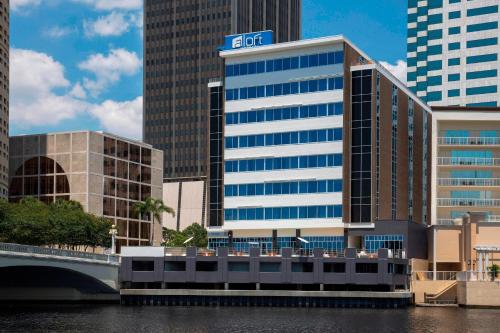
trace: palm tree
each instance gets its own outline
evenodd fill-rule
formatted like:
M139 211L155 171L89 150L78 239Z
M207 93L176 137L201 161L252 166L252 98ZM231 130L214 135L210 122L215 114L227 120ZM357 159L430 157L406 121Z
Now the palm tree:
M153 246L154 236L154 227L156 221L160 222L161 218L161 214L165 212L166 213L170 214L175 218L175 212L172 208L165 205L161 199L156 199L149 197L142 202L137 202L134 206L134 211L138 214L142 216L148 215L152 217L152 231L150 234L150 242Z

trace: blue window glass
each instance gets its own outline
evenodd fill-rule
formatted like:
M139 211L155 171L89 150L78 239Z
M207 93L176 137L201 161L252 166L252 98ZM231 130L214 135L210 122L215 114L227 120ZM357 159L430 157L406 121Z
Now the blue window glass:
M497 93L498 90L496 85L491 85L493 86L485 86L481 87L467 88L466 90L466 94L467 96L474 95L486 94L493 93Z
M441 70L442 68L442 62L441 60L438 60L434 61L429 61L427 65L427 67L428 71L437 70Z
M441 101L442 99L442 93L441 91L438 91L434 92L428 92L427 97L427 101Z
M314 67L318 66L319 62L319 58L318 54L313 54L315 55L309 55L309 67Z
M469 56L466 60L467 64L472 64L486 62L497 61L498 59L498 55L496 54L482 54L484 55L473 56Z
M448 97L459 97L460 95L460 89L452 89L448 90Z
M460 79L460 73L456 73L452 74L449 74L448 77L448 81L450 82L459 81Z
M441 85L442 83L442 76L429 76L427 79L427 84L428 86L432 86Z
M292 57L290 61L291 62L290 67L292 69L298 69L299 67L299 57Z
M474 16L490 14L499 12L498 11L498 5L493 5L495 6L491 6L476 8L468 9L467 12L467 16Z
M453 12L449 12L448 18L451 19L457 19L461 17L461 12L459 11L451 11Z
M442 14L431 14L433 15L428 15L428 19L427 20L428 24L439 24L443 22L443 18Z
M442 39L443 35L443 33L441 29L437 29L439 30L432 30L428 31L428 34L427 39L429 40Z
M459 27L450 27L448 30L448 34L451 35L460 34L461 30L461 28Z
M495 70L487 70L471 72L468 72L466 75L467 80L478 79L489 78L493 77L497 77L498 72L495 68Z
M481 31L498 29L498 22L496 21L494 22L487 22L483 23L473 24L467 26L467 32L476 32Z
M301 56L300 59L300 68L305 68L309 67L309 57L307 56Z
M442 54L442 45L432 45L434 46L429 46L427 50L427 53L423 52L424 58L420 60L426 60L428 54L429 55L435 55ZM409 66L410 65L410 61L408 61ZM416 61L414 65L415 67L416 65ZM409 58L408 60L410 60Z
M456 66L460 65L461 61L460 62L460 58L450 58L448 61L448 66Z
M496 38L488 38L475 40L467 41L467 48L472 48L488 46L497 45L498 43L498 38L494 37Z
M452 42L454 43L449 43L448 46L448 50L459 50L461 46L460 43L461 42Z
M266 63L266 71L269 72L273 72L274 70L274 61L272 60L267 60Z

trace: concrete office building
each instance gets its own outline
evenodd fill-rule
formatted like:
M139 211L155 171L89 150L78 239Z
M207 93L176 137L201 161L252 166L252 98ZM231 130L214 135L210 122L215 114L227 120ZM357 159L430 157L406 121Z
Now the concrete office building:
M207 183L208 138L207 125L208 118L207 85L210 78L223 78L223 62L218 55L218 49L222 44L225 35L254 31L273 30L276 42L282 42L301 39L301 0L145 0L144 11L144 113L143 119L144 141L164 152L164 179L169 193L164 196L165 203L176 208L178 213L175 218L165 216L166 226L175 229L194 223L206 224L207 203L206 199Z
M430 109L386 70L341 35L279 44L222 51L221 56L226 60L226 76L224 82L212 84L211 131L211 149L225 147L221 152L211 153L210 178L217 177L224 187L223 194L215 185L210 191L210 243L211 247L228 246L245 250L257 242L262 249L290 247L321 248L331 251L342 251L346 248L355 248L375 252L381 247L406 251L413 257L426 257L423 233L430 213L428 184L430 172L428 143L430 139ZM223 114L220 107L222 90L225 94Z
M9 155L9 46L10 42L9 23L9 0L0 0L0 198L4 199L8 198L8 177Z
M219 58L217 49L223 44L224 35L251 31L270 30L275 31L276 43L299 39L301 35L301 0L171 0L167 1L145 0L144 13L144 51L145 55L144 72L144 141L150 143L156 148L164 151L164 178L169 179L206 179L207 147L207 84L210 78L219 78L223 76L223 61Z
M88 131L80 132L53 133L36 135L14 136L10 138L11 153L10 158L10 188L9 197L11 201L18 201L25 197L34 197L48 203L58 200L74 200L80 202L86 211L112 220L118 228L117 241L117 248L128 245L139 246L152 244L152 224L149 219L137 215L133 209L134 204L149 197L162 199L162 152L146 144L105 133ZM158 245L161 240L161 226L156 222L153 243Z
M407 78L409 88L430 105L437 106L457 105L464 106L495 106L500 105L500 92L498 88L500 81L498 70L500 66L498 55L499 47L498 40L500 31L499 26L500 17L498 0L430 0L426 1L408 0L408 52L407 56L408 68Z

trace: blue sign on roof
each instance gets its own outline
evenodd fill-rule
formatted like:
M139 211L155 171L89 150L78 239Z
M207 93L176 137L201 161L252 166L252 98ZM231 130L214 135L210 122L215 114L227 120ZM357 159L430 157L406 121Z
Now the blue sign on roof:
M250 48L267 45L273 44L273 31L267 30L269 31L264 31L249 33L235 35L225 36L225 43L222 50L233 50L245 48Z

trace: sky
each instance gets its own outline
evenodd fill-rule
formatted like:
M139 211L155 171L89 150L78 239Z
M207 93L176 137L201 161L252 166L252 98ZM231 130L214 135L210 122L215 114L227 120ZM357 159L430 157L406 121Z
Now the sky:
M10 135L77 130L102 130L132 138L140 139L142 135L142 65L143 53L142 0L10 0L11 10L10 99ZM404 79L406 70L406 0L303 0L303 38L343 34L373 58L380 61L399 77Z

